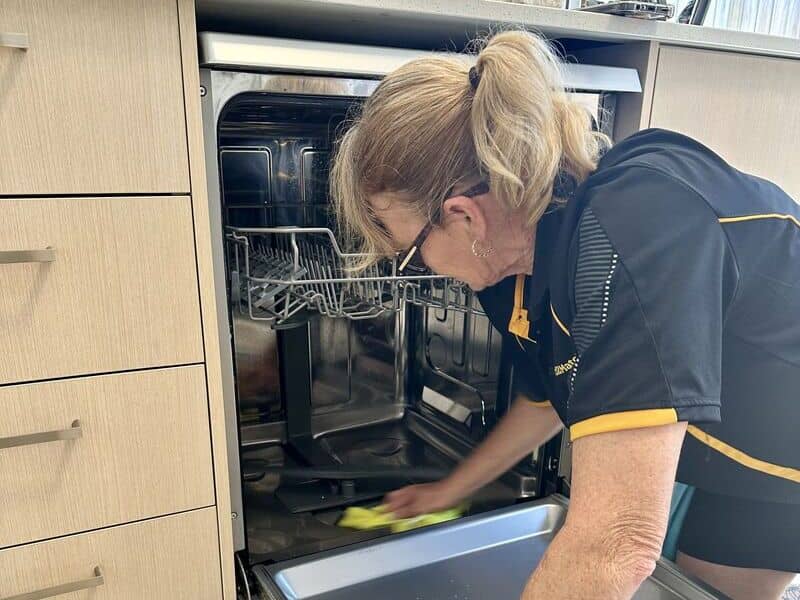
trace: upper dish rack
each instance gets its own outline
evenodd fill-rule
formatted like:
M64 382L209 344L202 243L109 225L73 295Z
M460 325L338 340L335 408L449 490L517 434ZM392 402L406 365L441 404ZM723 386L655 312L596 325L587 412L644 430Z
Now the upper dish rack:
M278 326L304 310L311 310L330 317L342 317L355 320L375 317L388 311L400 311L406 302L443 311L450 310L483 314L473 292L464 284L448 278L434 275L405 276L398 274L398 258L386 259L357 274L350 270L363 255L343 252L331 229L319 227L264 227L252 228L230 227L226 233L232 302L252 319L266 321Z

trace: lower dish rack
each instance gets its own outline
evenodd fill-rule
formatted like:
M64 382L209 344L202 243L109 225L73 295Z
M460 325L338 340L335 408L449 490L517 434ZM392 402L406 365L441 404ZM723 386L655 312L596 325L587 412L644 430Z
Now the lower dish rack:
M343 252L331 229L319 227L276 227L242 228L227 228L228 260L232 302L251 319L265 321L276 326L287 321L302 311L313 311L329 317L347 318L352 320L372 318L388 311L398 312L408 303L445 311L449 310L483 314L474 294L465 284L449 278L436 275L421 275L405 276L398 273L398 257L382 260L362 271L351 270L365 255Z

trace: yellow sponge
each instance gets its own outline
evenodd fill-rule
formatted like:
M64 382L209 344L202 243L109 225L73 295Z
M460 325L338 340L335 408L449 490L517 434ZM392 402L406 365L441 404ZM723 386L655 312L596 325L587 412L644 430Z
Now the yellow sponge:
M415 517L399 519L389 512L383 504L374 508L348 507L339 521L338 526L361 530L384 528L390 527L393 532L400 532L448 521L460 517L466 510L466 506L460 506L439 512L420 515Z

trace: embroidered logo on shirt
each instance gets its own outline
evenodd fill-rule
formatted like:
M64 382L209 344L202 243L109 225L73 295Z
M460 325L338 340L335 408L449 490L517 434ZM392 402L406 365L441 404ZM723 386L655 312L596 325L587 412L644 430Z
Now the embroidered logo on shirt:
M577 356L572 356L569 360L554 367L554 372L555 376L559 376L563 375L571 370L575 367L577 360Z

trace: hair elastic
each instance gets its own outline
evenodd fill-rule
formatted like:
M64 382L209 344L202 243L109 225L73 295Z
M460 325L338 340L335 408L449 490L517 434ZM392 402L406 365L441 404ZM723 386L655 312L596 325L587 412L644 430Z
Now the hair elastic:
M473 90L477 90L481 78L481 74L477 70L476 66L472 66L469 70L469 81L471 86Z

